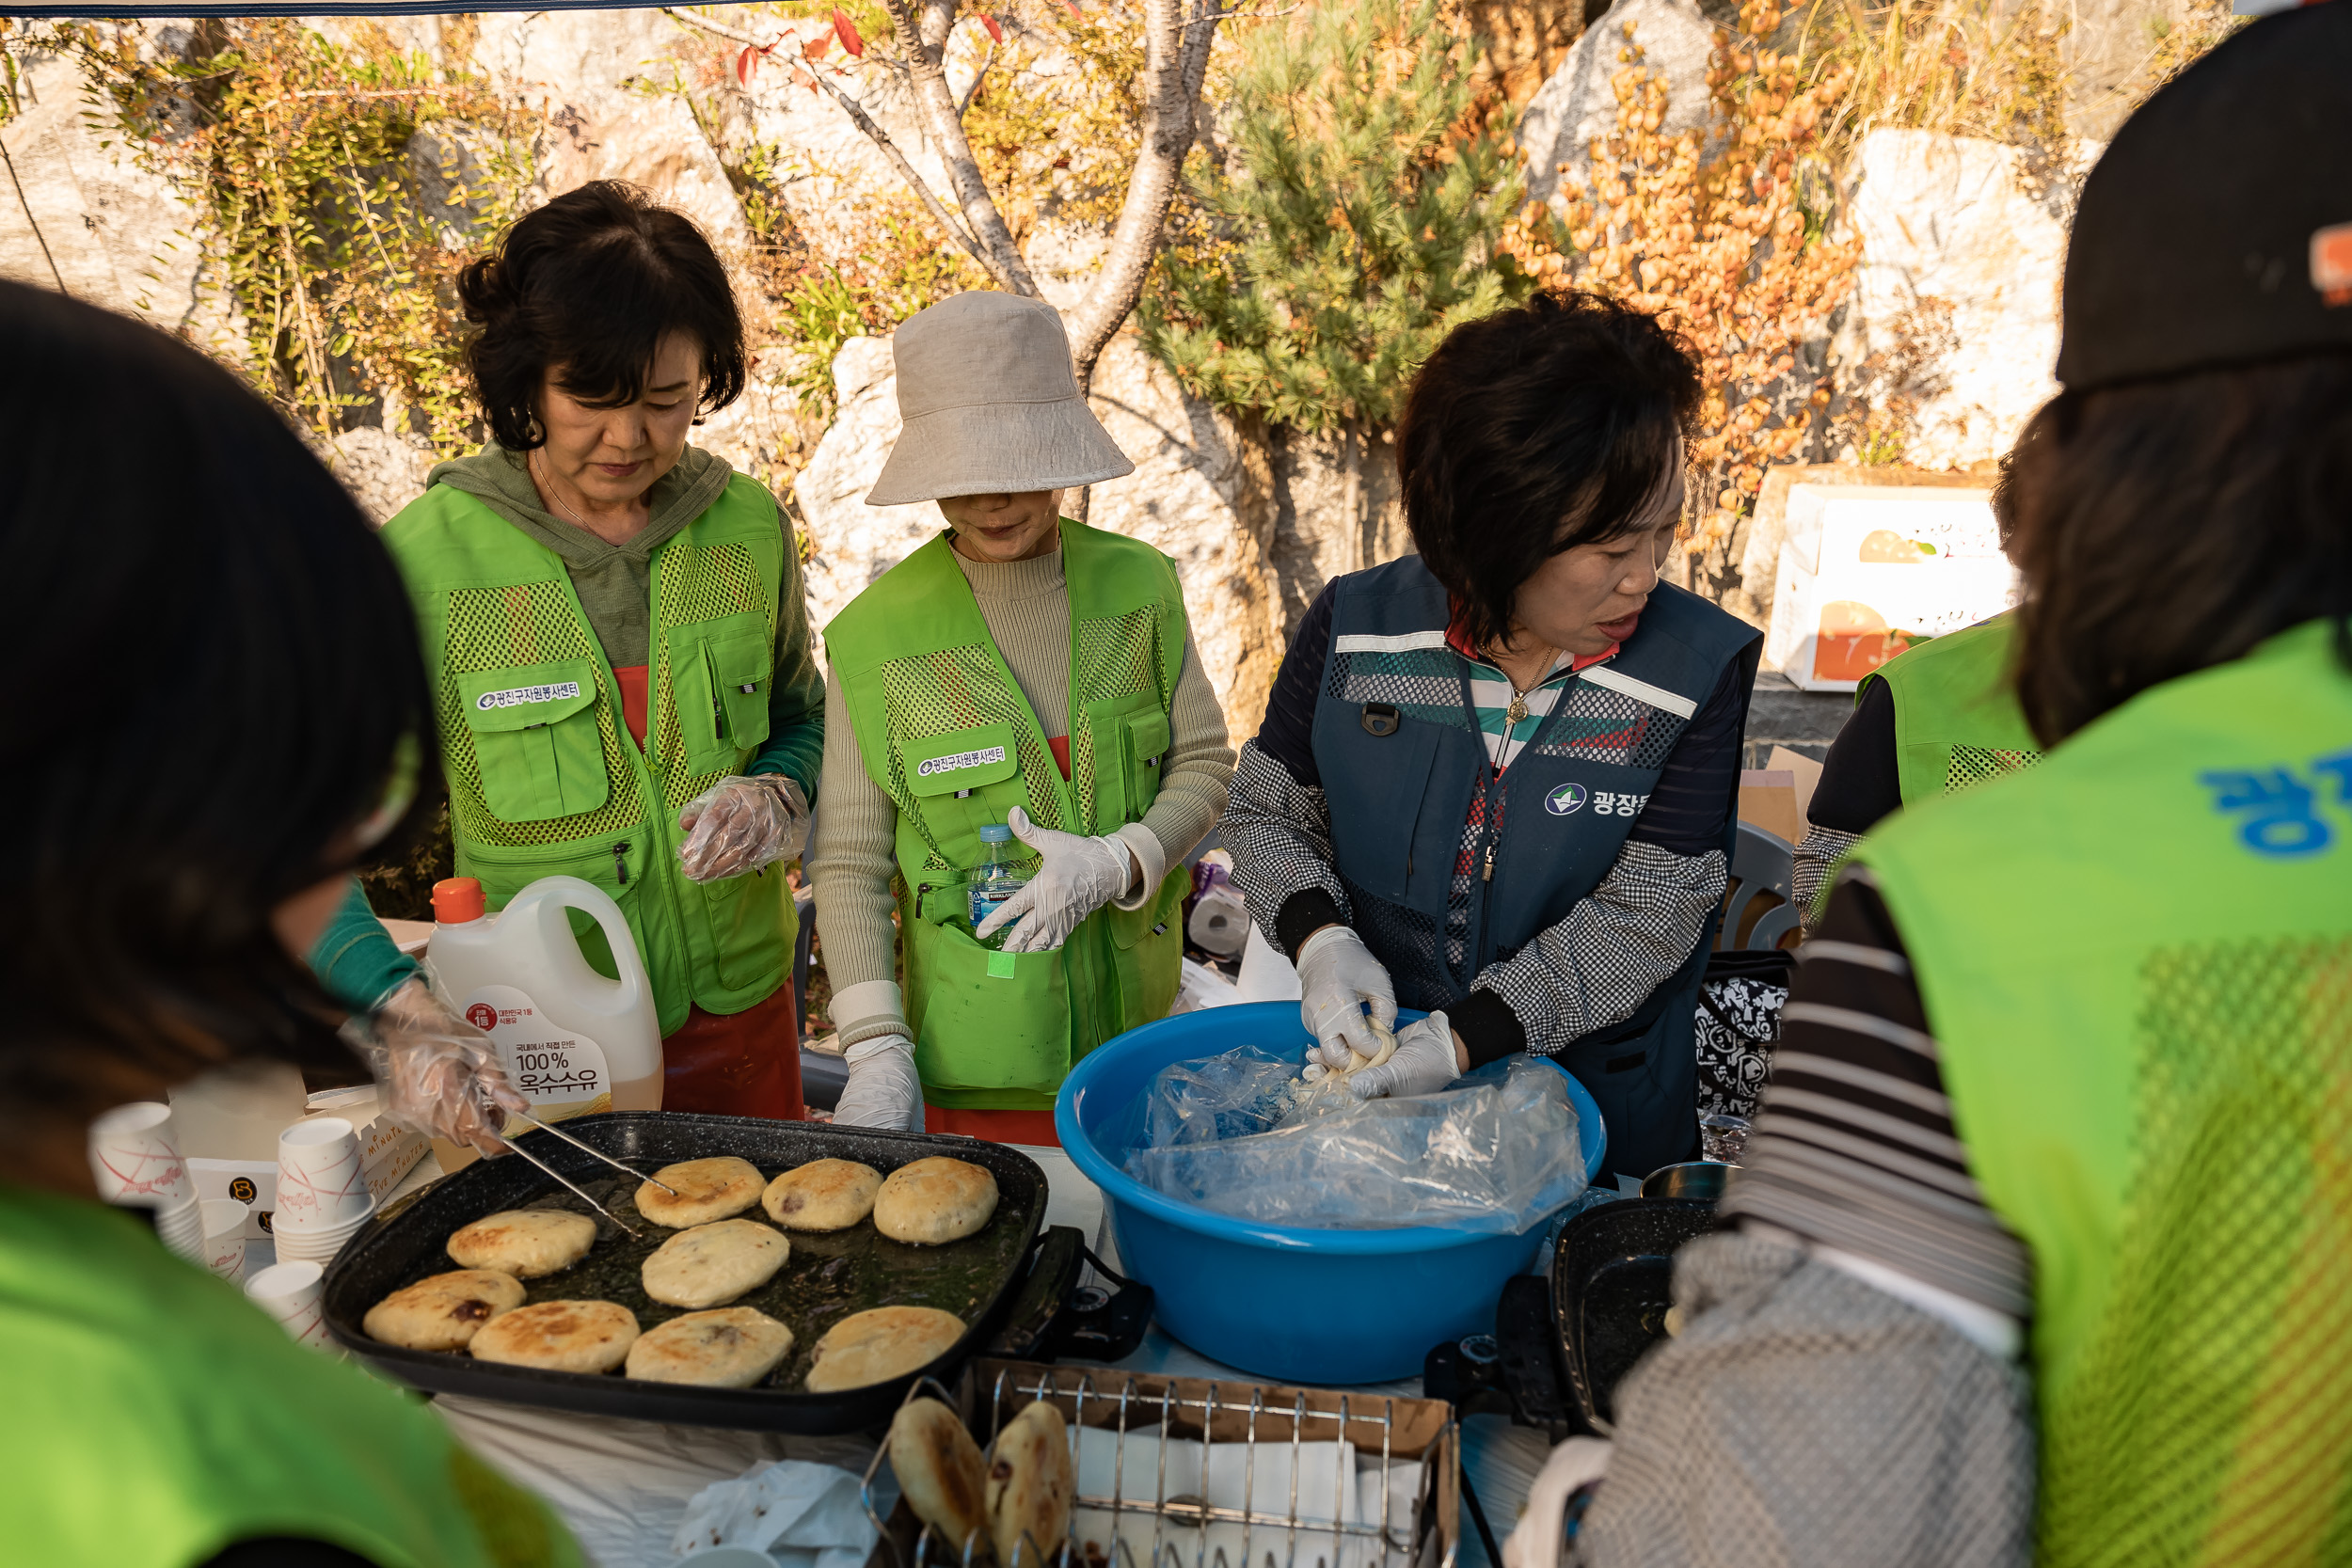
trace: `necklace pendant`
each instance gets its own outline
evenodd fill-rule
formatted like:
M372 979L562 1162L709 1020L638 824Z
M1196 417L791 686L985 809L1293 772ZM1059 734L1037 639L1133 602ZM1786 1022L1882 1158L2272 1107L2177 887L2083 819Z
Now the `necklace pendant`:
M1515 726L1527 719L1529 710L1523 694L1515 692L1506 710L1507 722Z

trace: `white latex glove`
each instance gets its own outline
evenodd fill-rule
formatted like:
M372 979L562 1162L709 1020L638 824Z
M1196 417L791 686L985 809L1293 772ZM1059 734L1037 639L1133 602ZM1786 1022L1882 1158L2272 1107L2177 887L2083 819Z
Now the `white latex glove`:
M689 833L679 849L682 869L690 881L706 882L747 873L800 855L807 836L810 810L801 785L783 774L725 777L680 809L678 823Z
M1013 927L1002 947L1007 952L1038 952L1058 947L1086 917L1126 892L1138 875L1133 854L1123 841L1114 836L1089 837L1034 826L1023 807L1014 806L1007 818L1014 836L1041 854L1041 866L1028 881L993 912L974 932L983 942L1009 927Z
M507 1148L500 1132L506 1111L529 1112L532 1104L510 1082L490 1037L451 1011L420 976L413 976L391 992L367 1018L354 1018L343 1031L381 1085L385 1110L398 1125L458 1145L469 1145L486 1154L499 1154Z
M1433 1093L1460 1077L1454 1040L1447 1016L1439 1010L1397 1031L1397 1050L1387 1063L1357 1071L1348 1080L1349 1088L1359 1100L1391 1096L1406 1097Z
M850 1047L844 1053L850 1075L834 1113L834 1125L923 1131L923 1100L911 1040L901 1034L873 1037Z
M1346 1068L1354 1058L1376 1056L1379 1047L1364 1008L1384 1026L1392 1026L1397 1011L1393 984L1386 969L1349 927L1334 925L1322 927L1308 938L1295 958L1302 990L1301 1022L1317 1038L1324 1066L1333 1069Z
M1576 1436L1554 1449L1531 1487L1523 1514L1502 1548L1503 1568L1558 1568L1564 1546L1566 1502L1578 1489L1604 1478L1613 1449L1608 1440Z

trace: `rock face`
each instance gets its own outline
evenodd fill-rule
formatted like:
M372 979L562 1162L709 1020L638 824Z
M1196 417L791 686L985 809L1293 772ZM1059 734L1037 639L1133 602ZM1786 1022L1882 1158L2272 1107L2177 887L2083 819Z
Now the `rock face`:
M335 473L374 525L379 527L423 492L427 474L437 458L421 437L405 437L378 427L360 427L340 434L324 454Z
M193 236L199 215L158 177L141 169L87 120L80 73L65 57L28 51L19 55L24 111L0 129L15 182L0 191L0 277L45 288L59 288L78 298L137 316L233 360L245 357L234 316L205 278L200 249Z
M1962 467L2000 455L2034 410L2058 390L2051 374L2058 348L2059 291L2066 239L2064 205L2073 183L2061 176L2036 187L2020 150L2001 144L1911 130L1881 129L1867 137L1857 157L1851 220L1865 245L1854 301L1837 348L1841 357L1910 414L1906 462L1928 468Z
M1666 78L1669 105L1662 131L1675 135L1707 126L1711 101L1706 74L1716 34L1695 0L1617 0L1570 48L1564 62L1527 103L1516 137L1528 165L1527 194L1531 200L1550 201L1566 185L1583 183L1593 138L1614 132L1619 109L1611 79L1625 65L1619 55L1638 47L1645 68Z

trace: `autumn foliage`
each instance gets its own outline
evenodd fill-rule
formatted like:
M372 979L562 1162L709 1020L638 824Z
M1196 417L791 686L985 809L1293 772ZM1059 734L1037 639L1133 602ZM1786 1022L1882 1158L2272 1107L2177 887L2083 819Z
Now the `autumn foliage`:
M1834 314L1847 299L1861 251L1858 240L1829 237L1832 184L1820 136L1853 81L1851 66L1813 71L1762 44L1782 20L1774 0L1746 0L1740 36L1724 36L1708 74L1713 111L1706 127L1677 135L1665 132L1667 85L1646 66L1629 23L1612 84L1619 105L1617 128L1594 142L1588 183L1567 191L1563 222L1554 225L1532 204L1502 237L1501 246L1551 285L1596 289L1658 314L1680 335L1701 363L1706 397L1691 454L1697 502L1684 546L1694 556L1727 539L1759 491L1767 466L1798 455L1831 403L1831 381L1821 361Z

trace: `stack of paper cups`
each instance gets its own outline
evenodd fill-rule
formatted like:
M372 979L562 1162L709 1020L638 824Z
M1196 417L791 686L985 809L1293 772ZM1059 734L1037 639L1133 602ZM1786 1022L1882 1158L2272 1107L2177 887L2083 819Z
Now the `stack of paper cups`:
M287 1128L280 1134L276 1204L272 1227L278 1259L327 1263L373 1213L374 1203L366 1184L358 1137L351 1122L338 1117L316 1117Z
M153 1210L157 1236L175 1253L194 1260L203 1252L202 1221L192 1180L175 1144L168 1105L136 1101L107 1112L92 1122L87 1141L90 1164L101 1198L113 1205Z
M246 1266L246 1228L248 1212L246 1205L230 1197L200 1200L203 1238L203 1262L212 1273L230 1281L242 1280Z
M322 1309L323 1268L317 1261L281 1262L258 1272L245 1285L246 1294L281 1324L297 1342L325 1349L330 1342Z

